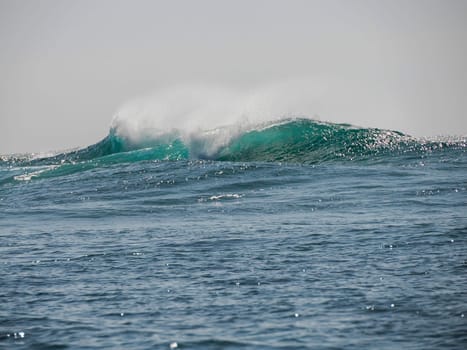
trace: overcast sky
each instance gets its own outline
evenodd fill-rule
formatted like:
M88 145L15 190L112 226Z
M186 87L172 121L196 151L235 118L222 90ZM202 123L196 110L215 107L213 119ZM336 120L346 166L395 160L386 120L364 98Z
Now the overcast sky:
M358 125L397 129L417 136L445 134L467 135L467 1L408 1L353 1L277 1L231 0L196 1L36 0L26 1L0 0L0 154L56 150L93 144L106 135L113 116L128 100L181 84L208 83L219 88L246 91L255 87L300 80L296 88L290 88L290 94L300 90L301 98L314 102L304 105L304 113L318 115L323 120L354 123ZM317 95L316 86L323 88Z

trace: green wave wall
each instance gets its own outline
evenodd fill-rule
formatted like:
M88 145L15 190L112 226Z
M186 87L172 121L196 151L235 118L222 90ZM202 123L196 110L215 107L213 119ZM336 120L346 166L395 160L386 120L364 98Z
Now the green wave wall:
M177 132L166 133L156 137L146 137L142 140L130 140L117 134L113 129L109 135L99 142L82 149L45 158L32 160L28 159L18 160L17 158L3 159L3 163L13 162L25 165L54 165L73 164L83 162L92 162L94 166L100 164L109 164L147 160L182 160L193 159L242 162L254 161L267 162L284 162L309 164L337 160L352 160L381 159L404 155L411 155L449 148L466 149L466 140L448 141L421 141L399 132L373 128L360 128L347 124L324 123L308 119L290 119L260 125L235 134L226 142L217 142L216 133L209 132L201 133L190 138L183 137Z

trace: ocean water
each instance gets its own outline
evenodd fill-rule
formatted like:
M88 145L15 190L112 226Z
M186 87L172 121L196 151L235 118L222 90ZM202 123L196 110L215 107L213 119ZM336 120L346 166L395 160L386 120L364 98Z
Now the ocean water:
M105 139L86 148L44 157L33 155L4 155L0 162L0 349L467 349L467 140L460 138L421 140L393 131L359 128L304 119L288 119L244 128L228 127L189 135L173 130L162 134L153 131L135 139L113 128Z

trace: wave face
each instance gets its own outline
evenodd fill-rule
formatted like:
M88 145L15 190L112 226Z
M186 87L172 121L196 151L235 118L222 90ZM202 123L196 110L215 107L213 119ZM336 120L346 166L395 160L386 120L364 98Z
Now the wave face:
M296 119L277 124L270 125L264 128L252 130L241 135L220 150L216 155L216 159L236 161L279 161L299 163L314 163L324 161L343 159L353 159L385 151L395 151L403 144L410 142L411 138L400 133L386 130L356 128L347 124L337 124L325 123L304 119Z
M176 129L166 132L151 130L137 138L127 136L114 126L103 140L85 148L40 159L5 159L6 162L22 163L24 165L47 165L93 161L104 163L137 162L143 160L207 160L245 162L253 161L266 162L283 162L311 164L327 161L352 160L379 160L390 159L395 156L406 155L410 156L442 149L465 149L466 140L451 140L437 141L419 140L399 132L373 128L360 128L347 124L336 124L301 118L293 118L242 127L238 125L217 128L213 130L193 132L188 134Z

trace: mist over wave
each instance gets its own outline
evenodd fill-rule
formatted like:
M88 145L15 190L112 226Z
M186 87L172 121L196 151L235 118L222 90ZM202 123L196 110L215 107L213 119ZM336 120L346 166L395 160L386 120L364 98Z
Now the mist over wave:
M305 77L266 83L255 87L243 88L226 87L221 85L196 83L177 85L159 90L152 94L132 99L127 102L117 110L111 124L117 135L133 141L143 139L149 136L167 132L176 129L188 138L190 134L213 129L228 125L240 125L242 130L262 123L280 119L298 117L337 123L344 123L366 127L398 130L406 133L406 123L400 121L407 116L402 103L389 94L381 92L378 87L350 84L342 79L318 78Z
M118 110L111 123L111 129L114 134L130 143L137 144L143 144L149 140L169 134L176 134L186 142L195 139L201 134L215 134L216 147L227 144L232 138L265 122L278 121L293 117L304 117L313 116L313 101L320 93L321 89L305 81L290 81L242 91L204 84L182 85L159 91L158 93L129 101Z
M204 84L182 85L159 91L158 93L129 101L118 110L111 123L110 136L116 140L119 151L127 151L141 148L167 146L171 151L181 144L187 147L186 152L176 152L176 158L181 157L208 159L228 159L247 160L260 149L267 147L284 147L293 152L288 156L270 156L273 152L264 150L254 160L297 160L294 155L298 150L290 149L290 145L300 146L309 149L313 137L314 148L319 148L325 140L337 144L332 138L337 124L321 123L315 112L327 91L326 85L304 80L293 80L261 86L254 89L228 89L223 87ZM295 122L294 129L279 125ZM340 140L345 146L352 140L343 140L340 136ZM276 130L275 134L266 132L262 129ZM238 153L234 156L229 153L234 149ZM169 152L168 159L173 159L173 153ZM250 141L239 144L239 140L246 140ZM354 129L349 125L345 126L349 129ZM269 156L264 157L265 151ZM247 152L249 156L245 158Z

